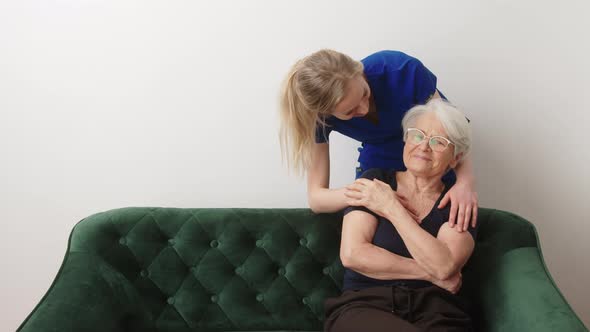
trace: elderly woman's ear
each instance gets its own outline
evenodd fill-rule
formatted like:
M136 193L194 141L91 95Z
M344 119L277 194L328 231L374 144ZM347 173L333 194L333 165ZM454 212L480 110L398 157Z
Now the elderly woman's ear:
M462 159L464 154L462 151L461 153L457 154L450 162L449 167L453 169L457 168L456 167Z

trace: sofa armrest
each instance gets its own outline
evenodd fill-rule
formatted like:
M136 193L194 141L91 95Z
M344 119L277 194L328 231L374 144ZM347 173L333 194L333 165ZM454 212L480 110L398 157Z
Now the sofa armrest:
M93 254L81 252L68 252L56 277L48 291L22 324L17 331L27 332L52 331L58 331L62 332L75 331L101 332L106 331L149 331L150 327L144 326L151 322L148 311L140 305L139 295L128 280L118 272L113 269L99 257Z
M486 276L481 293L483 320L489 331L588 331L566 301L555 284L546 268L539 250L535 247L524 247L507 251L497 262L497 266L490 268L490 275Z

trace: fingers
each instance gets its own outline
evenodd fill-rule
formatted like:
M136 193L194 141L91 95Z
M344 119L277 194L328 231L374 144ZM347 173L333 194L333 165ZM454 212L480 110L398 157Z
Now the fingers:
M360 200L347 199L346 201L345 199L345 203L350 206L363 206L363 205Z
M347 189L352 190L361 191L366 190L368 186L370 186L374 185L374 182L368 179L362 178L358 178L360 179L357 179L352 183L346 186Z
M467 205L465 211L465 218L463 226L463 230L466 231L467 231L468 228L471 221L472 213L472 207L471 205Z
M343 191L346 198L346 203L350 206L364 206L365 202L365 196L363 192L349 189L347 185L347 190Z
M363 205L363 200L362 200L364 196L362 191L358 190L359 184L354 183L346 186L346 190L344 191L344 195L347 199L345 201L347 205L352 206L359 206Z
M450 199L450 197L449 192L447 192L441 201L438 206L439 209L444 208L447 204Z
M372 181L368 179L364 178L358 178L360 179L356 179L354 183L361 185L368 185L372 183Z
M350 184L345 187L350 190L361 191L364 189L364 185L360 183L355 183L357 182Z
M456 283L454 284L453 291L454 289L453 294L459 293L458 292L462 286L462 275L463 274L459 273L458 279Z
M455 224L458 207L459 206L455 203L451 202L451 207L449 217L449 225L450 227L454 227Z
M350 190L346 190L345 192L344 190L344 195L349 198L355 199L359 199L363 198L363 193L358 191Z
M386 188L390 188L392 187L388 184L376 178L375 179L374 177L373 182L381 186L388 187Z
M350 206L360 206L364 204L364 201L361 193L350 191L345 191L344 194L346 198L345 203Z
M462 286L462 277L457 284L454 290L453 294L457 294Z
M462 232L464 227L465 219L465 207L463 204L459 204L458 210L457 221L456 220L457 227L456 229L458 232Z

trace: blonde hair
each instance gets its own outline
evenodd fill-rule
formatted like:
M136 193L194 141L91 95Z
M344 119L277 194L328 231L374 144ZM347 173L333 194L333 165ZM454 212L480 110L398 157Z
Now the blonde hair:
M280 100L280 123L279 137L283 160L287 160L288 171L292 169L299 175L311 164L311 149L315 141L315 133L318 126L326 127L325 118L331 115L335 107L343 98L347 81L363 73L363 64L342 53L327 49L322 49L296 62L292 67L283 82Z

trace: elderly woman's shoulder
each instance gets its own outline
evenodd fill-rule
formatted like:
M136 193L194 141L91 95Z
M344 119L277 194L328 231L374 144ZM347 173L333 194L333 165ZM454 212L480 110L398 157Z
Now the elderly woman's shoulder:
M393 169L379 168L371 168L366 170L361 174L360 178L363 178L371 180L375 179L375 178L386 183L392 183L390 182L396 178L394 176L395 172Z

